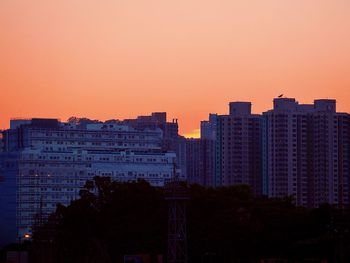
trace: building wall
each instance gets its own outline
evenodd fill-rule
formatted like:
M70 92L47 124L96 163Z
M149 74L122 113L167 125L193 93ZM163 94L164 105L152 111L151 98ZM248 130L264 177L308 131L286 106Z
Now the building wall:
M208 187L212 187L214 183L215 165L215 141L206 139L186 139L186 169L187 179L188 183L193 184L197 184Z
M307 205L307 177L308 173L307 168L307 142L307 115L302 112L298 112L296 102L288 99L284 101L286 105L282 105L281 101L275 102L275 109L266 113L265 114L267 141L268 152L265 161L267 160L268 186L268 193L269 197L279 197L292 196L295 198L298 205Z
M17 179L16 175L18 174L18 157L17 153L0 153L0 234L0 247L10 242L16 242L16 235L17 231L16 226L16 210L17 198L16 200Z
M216 154L217 158L216 167L216 182L217 186L225 186L245 184L251 186L253 192L257 195L262 195L262 150L261 135L262 120L260 115L251 114L251 103L237 102L239 103L230 103L230 115L220 115L217 117L216 148Z
M216 138L216 130L217 118L217 114L209 114L209 120L207 121L201 121L200 134L201 132L200 138L203 139L215 140Z
M117 181L134 181L142 179L155 186L162 186L171 178L176 157L176 152L165 151L162 147L163 132L160 128L139 130L130 126L113 123L90 123L83 127L79 124L63 123L53 120L40 120L20 125L12 124L13 129L5 131L5 147L7 151L2 154L1 158L3 165L2 173L6 178L5 182L0 183L0 188L8 189L8 196L6 200L2 197L1 209L10 209L12 220L15 211L15 220L17 228L17 236L21 237L27 233L31 233L33 225L39 223L55 210L57 203L67 205L73 200L79 197L79 191L87 180L91 180L95 176L108 176ZM7 184L11 184L11 188L7 188ZM11 162L11 166L5 165ZM11 236L16 236L14 232Z
M317 112L313 114L311 126L312 148L311 154L312 164L310 174L310 192L315 194L310 194L310 206L316 206L322 203L327 203L334 204L340 207L348 206L349 202L349 140L350 136L349 129L349 115L330 112Z
M264 113L264 125L263 140L264 150L263 155L264 163L263 178L268 181L266 191L269 197L276 197L293 196L297 205L309 207L316 207L323 203L329 203L341 207L349 206L349 192L348 187L349 175L349 114L337 113L334 100L316 100L314 104L306 105L300 104L294 99L280 98L274 100L274 109Z
M153 130L159 128L162 132L162 149L166 151L177 151L177 142L179 134L178 133L178 124L177 119L174 119L170 122L167 121L167 116L166 112L154 112L150 115L144 116L140 116L135 119L130 119L122 121L121 123L132 127L138 130L153 129Z
M186 143L187 139L185 137L179 136L177 142L177 149L176 154L177 166L181 171L181 173L182 177L187 179L188 178L187 173L187 162L186 147Z

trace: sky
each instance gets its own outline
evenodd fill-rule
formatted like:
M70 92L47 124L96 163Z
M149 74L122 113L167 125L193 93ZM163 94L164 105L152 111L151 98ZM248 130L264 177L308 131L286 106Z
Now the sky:
M50 117L65 120L71 116L85 117L104 120L130 118L156 111L167 111L169 119L175 118L179 119L180 133L187 136L197 136L200 120L207 119L209 113L227 114L229 101L251 101L256 114L272 108L272 99L281 94L295 98L302 103L309 103L318 98L335 98L338 103L338 110L350 112L350 0L344 0L176 0L62 0L58 1L38 0L0 0L0 129L8 128L10 118Z

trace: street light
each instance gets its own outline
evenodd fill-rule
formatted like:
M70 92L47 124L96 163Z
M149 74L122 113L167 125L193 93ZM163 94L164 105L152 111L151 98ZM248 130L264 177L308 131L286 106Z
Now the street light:
M20 263L21 261L21 249L22 239L28 240L32 237L31 236L29 233L25 233L23 236L19 236L18 239L19 248L18 249L18 262Z

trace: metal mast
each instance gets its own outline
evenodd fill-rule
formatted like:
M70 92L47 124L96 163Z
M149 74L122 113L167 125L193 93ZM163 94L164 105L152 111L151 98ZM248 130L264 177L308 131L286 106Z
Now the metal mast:
M168 263L187 263L187 242L186 219L186 202L189 198L189 193L187 188L185 184L180 182L179 178L176 172L176 166L174 162L173 171L173 176L171 180L166 184L165 189L166 193L165 198L168 202L168 248L167 255Z

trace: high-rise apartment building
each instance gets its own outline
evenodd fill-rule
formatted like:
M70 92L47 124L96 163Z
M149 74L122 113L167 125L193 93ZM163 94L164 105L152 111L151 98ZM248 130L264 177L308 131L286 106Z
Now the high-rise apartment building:
M242 184L246 184L251 186L256 195L262 194L271 197L279 197L292 196L297 206L316 207L323 203L328 203L340 207L345 207L349 205L350 152L350 114L336 112L336 101L327 99L315 100L313 104L300 104L293 98L281 98L274 99L273 109L265 112L261 115L251 114L251 104L247 102L236 102L230 103L230 113L226 115L210 114L209 121L201 121L201 137L205 139L214 140L216 145L215 152L215 157L216 166L214 170L213 186L224 186ZM201 161L200 154L201 144L200 140L193 140L188 142L187 158L189 162L187 170L190 180L201 182Z
M54 119L32 119L30 120L17 120L11 121L11 128L3 133L4 151L0 157L2 182L0 182L0 191L1 195L0 208L2 215L0 225L0 233L9 233L13 238L14 222L16 222L18 238L31 231L32 225L46 217L55 209L57 202L66 205L78 197L79 191L86 181L96 176L107 176L118 181L132 181L143 179L155 186L162 186L171 177L176 156L175 152L163 150L163 132L159 127L140 129L118 122L103 123L99 122L81 124L72 122L64 123Z
M225 186L245 184L251 186L253 193L260 196L262 192L261 159L261 154L262 150L261 145L261 131L262 127L261 115L251 114L251 102L230 102L230 115L218 115L216 126L216 163L215 186Z
M209 120L207 121L201 121L200 134L201 134L200 137L201 139L216 140L216 130L217 118L217 114L211 114L213 113L209 114Z
M177 145L176 158L177 164L176 162L177 168L179 168L180 169L182 177L185 178L187 178L187 170L186 165L187 167L187 161L186 144L187 140L186 138L182 136L178 136Z
M315 100L314 104L299 104L294 98L275 98L273 109L264 113L263 134L262 140L263 148L263 171L264 193L271 197L293 196L297 205L312 207L316 207L323 203L328 203L342 207L349 205L349 137L349 114L337 113L335 100Z
M309 132L310 144L310 160L311 162L309 174L309 190L312 194L309 194L308 205L312 207L317 206L323 203L329 203L341 207L345 207L349 205L349 182L350 172L349 168L350 162L350 115L345 113L336 113L336 100L315 100L314 105L314 110L310 118Z
M295 196L297 205L307 205L308 173L308 162L309 158L308 151L308 117L307 113L313 109L310 105L298 105L295 99L283 98L274 99L274 109L264 113L264 119L266 123L264 134L266 137L264 144L265 153L264 158L264 168L265 166L264 177L266 184L265 192L270 197L274 197Z
M211 187L215 185L214 178L215 180L215 170L216 166L215 157L216 126L217 118L217 114L209 114L209 121L201 121L200 134L201 134L200 138L196 139L191 138L185 139L186 159L186 176L188 183L193 184L197 184L208 187Z
M201 139L186 139L186 171L187 179L188 183L193 184L198 184L204 186L209 187L213 186L213 183L215 171L215 141L210 139Z

